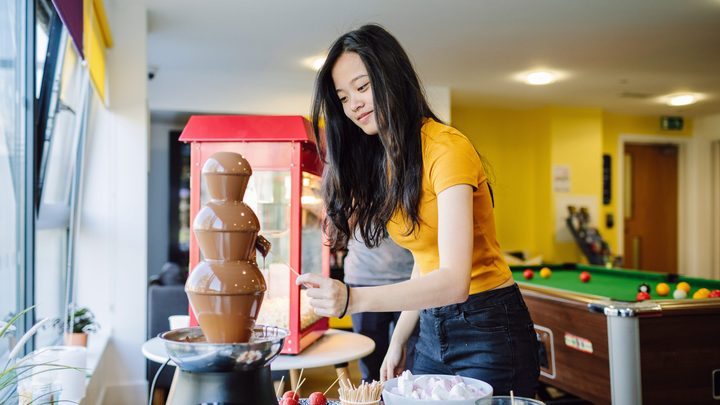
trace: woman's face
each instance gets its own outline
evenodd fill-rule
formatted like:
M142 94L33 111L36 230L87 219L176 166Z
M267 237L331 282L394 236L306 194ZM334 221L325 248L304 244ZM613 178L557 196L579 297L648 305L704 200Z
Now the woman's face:
M353 52L344 52L337 60L332 69L332 76L339 100L342 104L345 115L351 120L368 135L377 135L378 129L374 111L373 97L370 80L366 69L359 55Z

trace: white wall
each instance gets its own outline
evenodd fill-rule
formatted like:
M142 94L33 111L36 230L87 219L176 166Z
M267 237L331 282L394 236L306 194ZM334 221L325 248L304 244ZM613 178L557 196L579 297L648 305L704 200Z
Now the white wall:
M151 120L150 160L149 164L148 195L148 226L147 230L148 236L148 276L159 273L163 264L167 262L169 237L168 233L169 221L169 169L168 165L169 153L168 132L177 128L170 123L157 121L153 116Z
M148 276L158 274L168 259L169 228L169 199L170 195L169 172L169 149L170 141L169 132L173 130L183 130L190 114L169 114L153 113L151 117L151 138L148 187Z
M109 84L110 108L106 109L95 103L88 134L82 195L80 225L77 243L78 303L93 308L105 332L112 331L108 346L97 367L95 375L90 384L86 400L87 404L140 404L146 402L145 362L140 350L146 334L147 224L147 180L149 147L147 101L147 63L146 59L147 13L144 2L113 0L107 3L107 11L115 45L107 53Z
M435 86L429 86L425 88L427 98L431 108L440 119L447 124L451 125L452 122L451 117L451 92L449 87Z
M186 72L169 70L159 72L149 84L150 104L151 111L176 112L189 112L220 114L298 115L310 115L314 78L310 77L304 82L288 82L285 90L287 94L281 97L262 88L262 84L247 84L241 77L231 74L208 73L193 80L189 79ZM427 86L425 90L430 104L437 115L446 123L451 123L450 105L451 93L449 86ZM180 88L176 87L178 82L186 83Z
M696 207L690 220L689 246L693 249L688 256L694 262L690 263L688 275L711 278L720 279L720 268L713 269L712 254L720 249L717 245L718 241L713 241L712 216L712 209L711 205L712 197L711 158L711 143L720 139L720 114L700 118L695 121L693 149L690 162L694 162L690 166L694 172L689 177L693 179L689 192L690 205ZM715 207L716 214L720 211L720 207Z

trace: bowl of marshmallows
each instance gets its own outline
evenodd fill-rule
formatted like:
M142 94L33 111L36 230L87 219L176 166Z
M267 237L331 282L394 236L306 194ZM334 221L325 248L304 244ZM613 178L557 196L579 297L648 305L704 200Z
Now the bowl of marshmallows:
M471 378L452 375L442 375L432 374L415 376L411 372L406 370L398 377L385 382L382 397L385 405L420 405L437 404L460 405L475 405L478 400L492 397L493 389L489 384L483 381Z

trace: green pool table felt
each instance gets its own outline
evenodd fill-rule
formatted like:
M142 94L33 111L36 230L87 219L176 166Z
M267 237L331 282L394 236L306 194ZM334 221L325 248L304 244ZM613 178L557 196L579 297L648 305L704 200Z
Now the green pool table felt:
M650 287L651 299L673 299L673 293L678 283L684 281L690 284L691 289L686 298L691 298L694 293L701 288L706 288L710 290L720 289L720 281L680 276L668 274L624 269L607 268L598 266L577 265L549 266L511 266L514 279L520 284L545 286L568 291L607 297L614 300L627 301L635 301L639 285L646 282ZM660 282L668 284L670 288L669 294L665 296L658 295L655 289ZM544 267L549 267L553 273L547 279L540 277L540 270ZM584 271L591 273L591 280L586 283L581 282L580 275ZM523 272L527 269L533 270L535 276L530 280L526 280L523 276Z

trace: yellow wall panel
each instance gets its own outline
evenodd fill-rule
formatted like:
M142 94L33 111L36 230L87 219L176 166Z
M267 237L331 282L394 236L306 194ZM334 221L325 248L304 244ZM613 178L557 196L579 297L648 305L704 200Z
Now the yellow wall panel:
M600 212L602 185L602 159L600 151L602 147L602 113L600 109L552 108L548 110L551 122L551 165L564 165L570 169L570 191L566 193L555 192L551 189L551 201L552 217L556 220L555 215L556 211L555 206L558 201L558 197L565 196L594 197L597 204L597 212ZM551 245L553 251L549 254L557 262L579 262L583 258L574 242L560 242L554 241ZM553 232L556 233L556 222L552 222ZM600 223L601 218L594 218L594 223ZM564 220L566 211L564 211L559 220Z
M617 145L620 134L692 136L692 121L687 120L684 131L660 131L660 118L611 114L598 109L553 107L530 110L519 110L481 106L464 106L452 108L453 124L470 138L478 151L489 161L494 177L493 187L496 197L495 215L499 241L505 251L524 250L532 256L540 254L547 262L584 261L575 243L557 243L556 238L556 199L577 196L594 198L597 202L598 213L594 221L614 254L622 254L617 247L616 229L606 229L605 214L613 214L617 223L617 197L614 187L617 182ZM613 195L609 206L602 205L602 154L611 154L613 167L612 172ZM556 164L570 167L571 187L568 193L557 193L552 188L552 168Z
M549 132L543 116L535 111L521 111L484 107L475 108L454 108L452 112L454 125L470 138L476 148L488 163L496 203L495 214L499 241L505 250L526 250L531 254L538 253L541 231L537 229L538 224L536 211L548 204L543 201L538 187L544 187L543 182L549 182L549 173L539 170L548 155L538 149L549 151Z
M83 6L84 20L84 39L83 44L85 57L90 75L91 81L101 100L107 106L107 93L106 58L105 49L112 45L112 39L108 22L101 1L95 0L84 0Z

